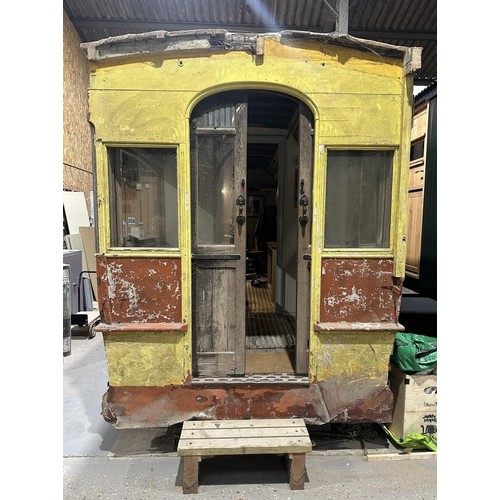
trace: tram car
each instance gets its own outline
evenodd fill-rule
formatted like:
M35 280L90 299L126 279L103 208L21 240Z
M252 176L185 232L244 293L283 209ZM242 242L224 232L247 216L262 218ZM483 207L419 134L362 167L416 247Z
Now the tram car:
M109 380L102 407L103 418L118 428L167 427L192 419L303 418L306 424L343 423L386 423L392 421L393 395L387 382L396 332L405 330L398 320L405 273L408 169L413 95L413 74L420 66L421 49L384 44L340 34L287 31L259 34L243 34L214 29L176 32L159 31L113 37L81 45L91 64L89 116L94 138L97 219L96 254L99 311Z

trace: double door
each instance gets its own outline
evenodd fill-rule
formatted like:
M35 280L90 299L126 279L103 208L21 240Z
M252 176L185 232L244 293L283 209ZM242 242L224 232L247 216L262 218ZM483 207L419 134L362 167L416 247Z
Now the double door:
M192 298L193 346L193 372L195 376L241 376L245 374L246 343L246 283L247 229L248 225L247 162L248 92L228 92L202 102L194 110L191 121ZM294 212L296 255L295 263L296 285L295 338L294 371L299 374L308 373L309 286L311 203L312 138L310 112L302 103L297 102L296 132L298 151L294 170L283 164L284 175L293 175L296 181L296 197L293 207L281 207Z

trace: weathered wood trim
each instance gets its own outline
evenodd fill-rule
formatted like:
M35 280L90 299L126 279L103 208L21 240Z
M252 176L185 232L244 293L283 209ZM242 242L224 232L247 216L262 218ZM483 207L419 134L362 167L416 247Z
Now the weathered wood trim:
M288 30L277 33L258 34L254 33L232 33L222 29L202 29L198 30L167 31L158 30L145 33L121 35L90 42L80 44L81 49L86 53L88 60L92 62L103 61L113 58L178 51L183 52L204 50L227 51L241 50L260 56L264 54L265 38L272 38L279 39L282 44L290 44L298 40L309 40L377 54L382 56L401 59L406 74L417 71L421 66L421 47L410 48L371 40L358 38L347 34L333 33L322 33Z
M331 322L329 323L319 322L314 323L314 331L318 333L324 333L341 331L344 332L354 331L358 332L363 331L384 332L401 331L405 330L404 326L398 323L392 323L376 322L372 323L348 322Z
M374 249L365 248L341 249L325 248L320 256L323 258L350 258L356 259L369 258L392 259L394 256L394 252L388 248L387 250L378 248Z
M148 332L183 332L187 331L188 325L185 323L121 323L105 324L101 323L94 329L98 332L131 332L135 333Z
M235 122L236 135L235 146L234 191L234 200L241 194L247 200L247 188L248 182L247 173L247 142L248 108L247 96L244 96L241 101L236 103ZM246 289L243 283L246 279L246 260L242 258L235 261L236 269L235 279L237 284L235 301L236 313L235 336L235 374L244 374L246 369ZM242 236L247 235L248 217L243 226L235 223L234 232L235 250L241 257L245 257L246 239ZM243 215L247 217L247 206L246 203L243 207ZM236 220L238 210L234 205L234 220Z
M333 44L353 49L375 53L389 57L404 59L404 62L408 64L412 61L414 71L420 68L418 56L418 51L414 54L409 51L407 46L399 46L367 39L358 38L347 34L333 33L320 33L301 31L286 30L280 32L282 44L294 40L301 39L317 41L329 44ZM421 48L417 47L421 52Z
M257 55L263 55L264 46L263 37L253 33L231 33L221 29L170 31L159 30L145 33L121 35L92 42L83 43L79 46L86 52L89 61L95 62L120 57L135 56L143 54L151 54L178 51L184 52L204 50L227 51L237 50L250 52Z
M187 323L187 333L184 337L183 342L183 376L184 380L190 378L192 371L192 332L191 309L192 305L191 274L191 215L190 211L191 207L190 170L188 146L185 142L181 142L178 148L177 164L178 168L177 176L178 182L178 218L179 222L178 226L179 234L178 239L181 252L181 302L182 323ZM189 141L189 116L186 116L184 123L184 137Z
M421 68L421 59L423 47L411 47L408 48L404 57L403 66L404 76L415 72Z
M109 170L107 153L107 149L100 139L95 141L96 168L97 184L97 207L99 224L98 225L98 237L99 245L98 252L102 253L109 247L110 239L110 207L109 184Z
M399 170L399 176L395 179L397 183L393 188L393 191L398 194L395 209L397 209L396 216L391 226L394 231L394 268L393 273L395 277L404 278L405 274L407 243L408 192L409 166L411 142L411 130L413 115L413 80L411 76L406 76L403 80L403 85L401 105L401 147L397 156L397 162L394 167Z
M297 210L296 214L297 220L297 271L296 294L296 352L295 373L300 374L309 374L309 363L308 350L310 331L310 276L309 263L301 257L311 252L311 239L313 211L313 192L312 188L313 178L313 144L311 116L310 110L301 102L299 106L298 124L299 138L299 166L297 182ZM298 221L298 217L303 215L303 208L300 204L301 196L306 196L309 204L305 207L308 220L306 226L301 226ZM303 179L305 186L300 186Z

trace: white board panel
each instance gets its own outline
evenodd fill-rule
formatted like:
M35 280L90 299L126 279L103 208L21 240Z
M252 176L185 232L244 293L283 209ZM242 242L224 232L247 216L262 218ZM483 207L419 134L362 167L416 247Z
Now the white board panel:
M90 226L89 216L84 193L82 192L75 192L63 191L63 205L70 234L79 234L79 228L82 226Z

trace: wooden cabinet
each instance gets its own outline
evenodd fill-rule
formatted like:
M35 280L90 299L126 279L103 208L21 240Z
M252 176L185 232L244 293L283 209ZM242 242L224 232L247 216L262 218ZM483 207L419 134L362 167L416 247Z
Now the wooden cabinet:
M408 186L408 208L407 243L406 270L406 275L419 279L420 268L423 215L426 157L427 136L428 122L428 107L426 102L425 104L416 108L414 112L414 119L412 128Z

